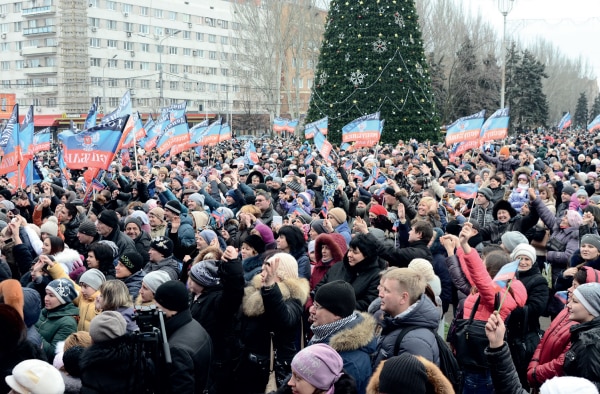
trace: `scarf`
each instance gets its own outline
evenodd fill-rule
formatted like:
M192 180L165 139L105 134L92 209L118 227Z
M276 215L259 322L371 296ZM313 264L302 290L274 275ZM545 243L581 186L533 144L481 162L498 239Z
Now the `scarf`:
M352 322L358 318L359 314L355 312L349 316L333 322L319 326L311 325L311 331L313 332L313 336L308 345L325 342L332 334L338 331L346 325Z

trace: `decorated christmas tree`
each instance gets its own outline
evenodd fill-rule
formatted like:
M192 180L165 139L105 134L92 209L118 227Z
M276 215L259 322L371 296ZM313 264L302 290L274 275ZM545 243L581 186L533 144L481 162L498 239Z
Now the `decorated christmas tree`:
M315 81L306 123L329 116L329 141L341 142L341 128L360 116L378 112L385 121L381 142L394 144L400 139L417 138L420 142L428 139L436 141L440 139L439 122L435 109L431 89L431 82L423 46L414 0L332 0L326 23L326 29L315 76Z

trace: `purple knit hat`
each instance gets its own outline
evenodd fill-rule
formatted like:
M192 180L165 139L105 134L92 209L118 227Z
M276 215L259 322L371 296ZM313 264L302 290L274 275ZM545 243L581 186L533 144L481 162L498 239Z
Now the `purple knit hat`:
M254 229L256 229L260 235L265 244L273 243L275 240L274 241L274 236L272 230L266 225L262 223L257 222L255 225Z
M334 392L334 385L342 375L343 361L340 355L331 347L325 344L319 343L307 347L300 351L293 359L291 364L292 370L309 383L319 390L326 390L326 394L330 394Z

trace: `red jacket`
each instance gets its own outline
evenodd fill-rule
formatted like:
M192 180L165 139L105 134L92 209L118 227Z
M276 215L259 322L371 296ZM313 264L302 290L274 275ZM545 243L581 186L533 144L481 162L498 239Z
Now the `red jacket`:
M323 278L329 269L337 262L342 261L347 251L347 247L345 239L341 234L335 233L330 234L320 234L315 240L315 255L316 263L313 268L309 282L311 293ZM329 263L322 263L322 245L327 245L331 251L332 259ZM313 303L313 297L309 297L304 309L308 310Z
M494 310L495 296L500 291L500 299L503 300L500 312L500 316L504 321L514 309L525 305L527 298L527 292L524 286L518 279L512 279L509 291L505 298L506 291L501 289L490 276L477 251L472 247L470 254L465 254L462 248L458 248L456 254L461 264L461 268L470 284L478 289L478 293L469 295L465 300L463 318L468 318L479 295L481 298L478 309L475 314L474 319L480 321L487 321Z

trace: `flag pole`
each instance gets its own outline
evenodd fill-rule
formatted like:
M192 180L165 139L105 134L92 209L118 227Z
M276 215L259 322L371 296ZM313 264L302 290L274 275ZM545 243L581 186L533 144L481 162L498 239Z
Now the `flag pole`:
M139 170L137 152L137 143L136 136L134 130L130 131L133 132L134 132L133 137L133 144L134 156L136 172L136 176L139 176Z

